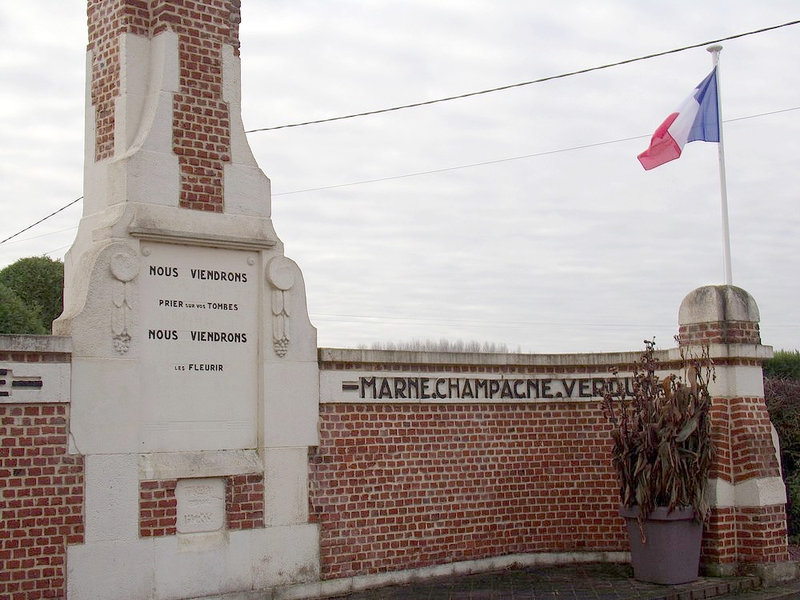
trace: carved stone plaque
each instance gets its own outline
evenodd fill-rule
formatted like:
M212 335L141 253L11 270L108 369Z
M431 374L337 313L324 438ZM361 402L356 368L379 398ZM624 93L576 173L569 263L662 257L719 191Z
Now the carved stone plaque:
M221 531L225 525L225 480L221 478L204 478L202 479L183 479L178 481L176 488L177 510L177 532L182 534Z
M142 257L139 278L139 329L142 372L143 425L142 446L146 451L177 451L253 447L256 442L255 424L257 395L258 313L259 286L255 252L147 243L142 245Z

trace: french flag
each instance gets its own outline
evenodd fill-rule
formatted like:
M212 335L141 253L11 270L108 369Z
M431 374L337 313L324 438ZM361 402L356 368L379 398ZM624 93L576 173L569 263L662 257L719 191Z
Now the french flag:
M718 103L717 69L715 66L710 74L694 89L692 93L657 129L653 135L648 149L637 156L646 171L680 157L684 144L695 141L720 142L720 129Z

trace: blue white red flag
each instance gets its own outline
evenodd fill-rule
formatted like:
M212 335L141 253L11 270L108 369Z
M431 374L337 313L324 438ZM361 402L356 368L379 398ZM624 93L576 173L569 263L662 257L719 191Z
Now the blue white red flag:
M637 156L645 170L649 170L679 157L685 144L694 141L719 142L720 138L717 79L717 71L716 66L707 77L695 88L690 96L660 125L652 136L649 148Z

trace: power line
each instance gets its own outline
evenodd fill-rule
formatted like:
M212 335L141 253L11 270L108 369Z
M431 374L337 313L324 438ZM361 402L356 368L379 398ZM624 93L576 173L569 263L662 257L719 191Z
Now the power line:
M83 196L81 196L72 201L67 204L32 224L26 227L14 234L0 241L0 245L1 245L10 240L50 218L83 199Z
M648 139L652 134L647 134L581 145L517 156L443 168L409 173L398 175L317 187L276 193L272 193L273 197L319 191L406 178L440 173L525 159L532 158L597 147L640 139ZM800 110L800 106L791 108L772 111L741 117L723 120L723 123L727 123L798 110Z
M649 134L637 136L564 148L517 156L443 168L372 179L318 187L271 194L274 196L280 196L311 192L385 181L419 176L439 173L475 167L501 163L579 150L650 137Z
M525 159L591 148L650 137L650 134L646 134L604 141L529 154L455 166L371 179L290 191L271 194L273 197L291 195L339 188L413 177L440 173ZM81 196L36 222L1 241L0 245L16 237L69 207L82 199ZM800 110L800 106L723 120L723 124ZM35 237L24 240L35 239Z
M443 318L390 314L383 315L379 314L363 315L328 313L309 313L312 318L337 322L351 322L374 321L382 322L393 321L409 324L429 324L475 326L524 326L547 327L583 327L596 328L635 329L640 330L648 327L659 326L652 323L609 322L605 323L595 322L568 322L532 320L510 320L488 321L476 319ZM791 328L800 328L798 324L785 324L771 324L772 327Z
M340 116L271 127L248 130L244 133L267 131L304 126L396 111L501 91L578 75L650 59L722 42L771 31L798 24L800 19L789 22L677 48L610 63L528 81L426 101ZM504 162L592 147L636 139L647 136L636 136L634 137L521 156L435 170L341 184L274 194L274 196L288 195L313 191L318 191L342 187L429 174ZM1 245L50 218L81 200L81 196L29 226L0 241ZM797 107L729 120L732 121L796 110Z
M77 229L76 225L53 231L50 231L29 237L8 242L9 244L22 243L41 238ZM50 254L48 252L44 254Z
M339 116L301 122L248 130L244 133L270 131L324 123L408 109L507 90L511 89L579 75L681 52L722 42L771 31L798 24L800 20L795 20L782 24L763 28L677 48L610 63L528 81L517 83L435 99L408 104Z

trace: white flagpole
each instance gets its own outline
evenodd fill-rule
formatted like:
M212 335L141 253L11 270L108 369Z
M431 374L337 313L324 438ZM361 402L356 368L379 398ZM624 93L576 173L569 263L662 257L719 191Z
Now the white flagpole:
M723 136L721 101L721 90L719 66L719 54L722 49L722 45L714 45L706 48L712 55L712 59L713 65L716 69L717 99L717 110L719 122L719 141L718 145L719 167L721 199L722 226L723 242L723 260L726 285L732 285L731 253L728 213L727 191Z

